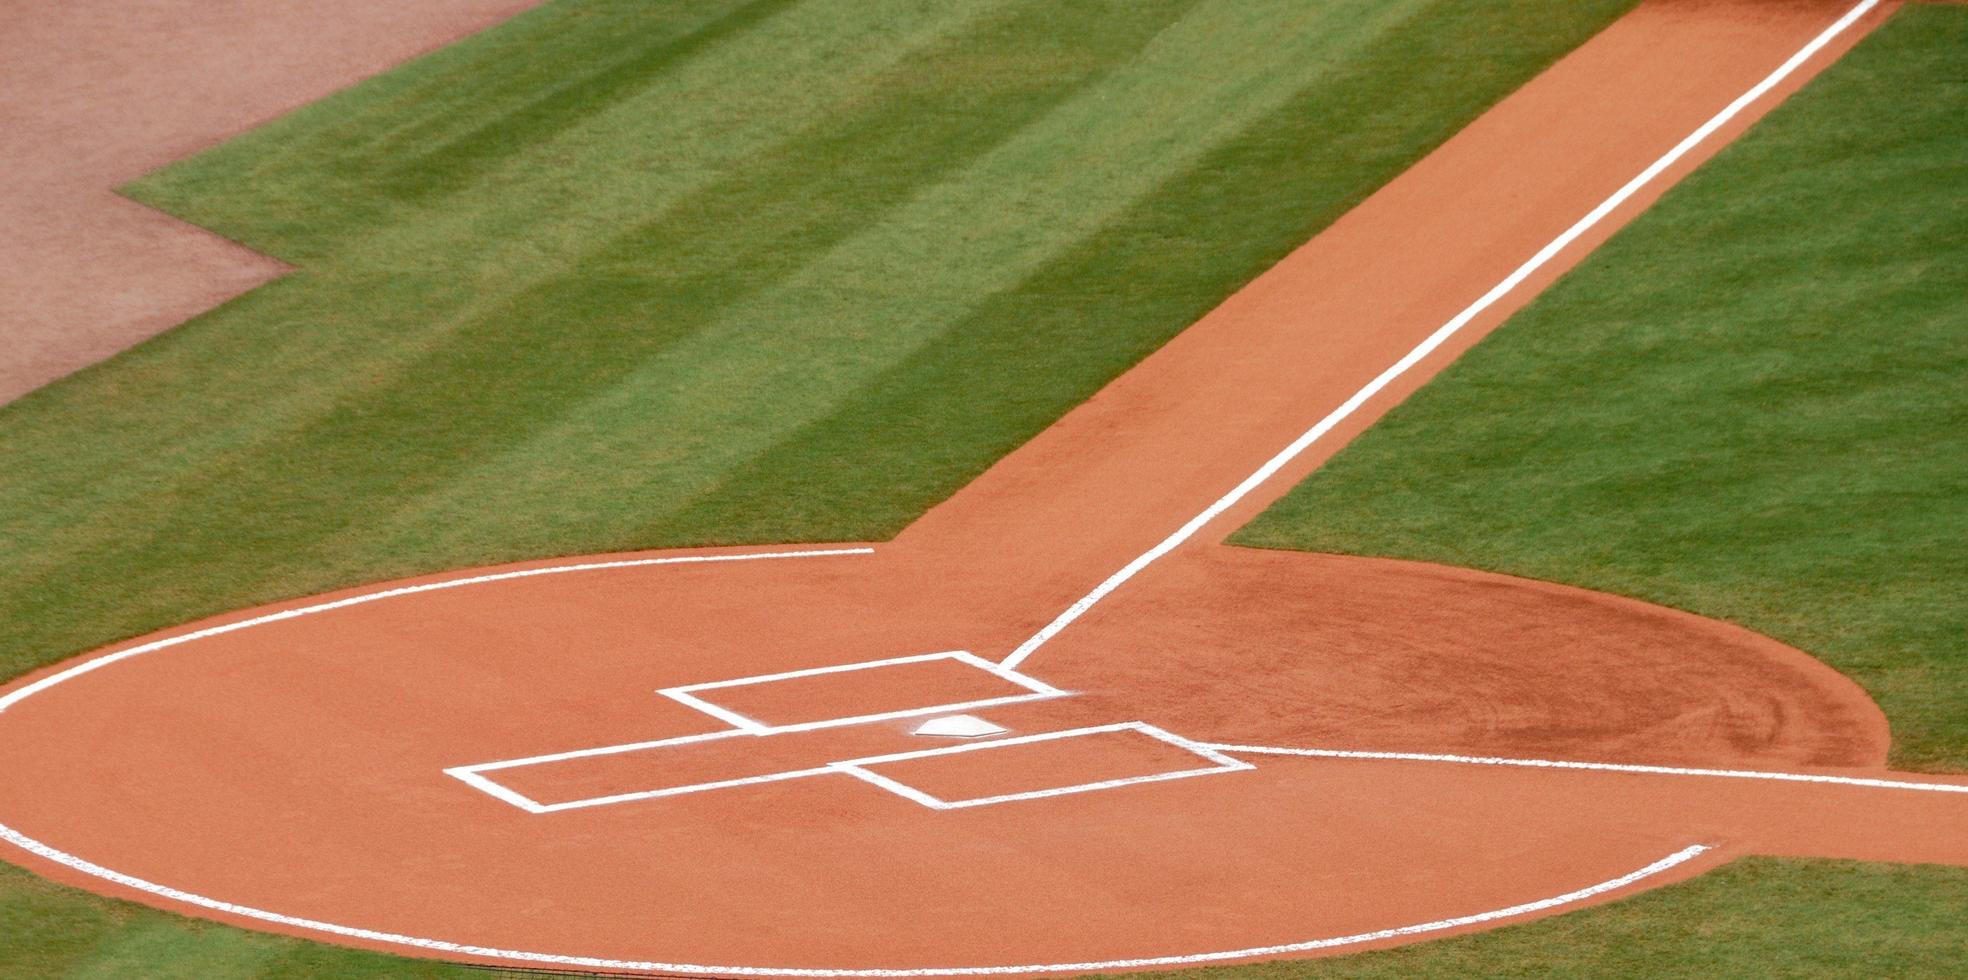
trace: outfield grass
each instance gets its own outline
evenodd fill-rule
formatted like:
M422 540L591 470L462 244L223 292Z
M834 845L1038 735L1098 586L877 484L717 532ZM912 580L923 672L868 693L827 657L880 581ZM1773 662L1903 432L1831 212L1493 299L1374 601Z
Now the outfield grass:
M1961 910L1968 907L1968 869L1943 866L1901 866L1822 860L1747 858L1697 878L1616 902L1519 926L1338 959L1279 962L1255 966L1168 974L1174 980L1327 980L1417 977L1586 977L1708 980L1719 977L1959 978L1968 948L1962 933Z
M129 193L297 264L299 271L0 412L0 676L16 673L102 643L245 605L399 575L529 557L673 545L885 538L975 476L1626 8L1630 1L1467 4L1450 0L1129 0L1125 2L842 0L665 3L555 3L139 181ZM1415 64L1433 65L1428 85L1410 82Z
M1959 911L1968 907L1968 869L1748 857L1697 878L1610 904L1507 928L1335 959L1300 960L1161 974L1178 980L1327 980L1411 977L1527 977L1690 978L1792 976L1874 978L1958 977L1965 954ZM78 980L270 980L402 978L421 980L516 980L529 974L489 971L354 951L180 918L142 906L74 892L0 864L0 929L11 941L0 944L0 976Z
M1236 536L1239 544L1427 559L1588 586L1732 620L1805 649L1855 678L1882 704L1893 726L1895 764L1932 770L1968 770L1968 455L1968 151L1968 8L1914 6L1683 184L1580 267Z
M1047 3L848 0L555 3L139 182L129 193L295 263L301 271L0 412L0 675L10 675L122 637L257 602L404 574L527 557L684 544L882 539L1129 366L1626 7L1629 0L1470 3L1452 0ZM76 892L0 865L0 975L106 977L484 976L196 922ZM1728 871L1641 901L1563 918L1724 916L1777 947L1846 942L1840 922L1863 916L1910 971L1933 939L1920 910L1962 904L1958 876L1890 869L1761 864L1766 881ZM1460 951L1550 924L1349 961L1218 971L1305 974L1420 955L1405 972L1468 972ZM1487 956L1566 956L1590 972L1588 936L1563 933ZM1661 901L1734 885L1681 913ZM1601 953L1632 940L1609 931Z
M325 945L184 918L132 903L105 899L54 884L9 865L0 865L0 976L36 980L312 980L495 980L499 973Z

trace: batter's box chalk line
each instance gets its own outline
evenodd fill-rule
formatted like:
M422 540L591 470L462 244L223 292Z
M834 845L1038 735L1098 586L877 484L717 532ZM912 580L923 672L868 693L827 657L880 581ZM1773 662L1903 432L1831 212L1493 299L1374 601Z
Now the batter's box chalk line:
M1125 786L1252 769L1252 765L1144 722L1134 721L993 740L985 742L878 756L834 763L831 767L933 809L958 809L1119 788ZM1122 732L1135 732L1177 748L1203 759L1209 765L1120 778L1094 781L1035 790L952 801L939 798L867 768L888 763L995 750L1013 746Z
M931 809L950 810L1069 795L1255 768L1252 764L1144 722L1133 721L1002 738L931 749L829 761L823 765L556 802L539 801L485 774L603 756L648 751L735 738L762 738L1062 697L1070 694L1018 671L962 651L945 651L668 687L658 693L730 726L720 731L591 748L448 768L444 772L501 801L531 813L547 813L611 805L827 775L847 775ZM950 801L871 769L881 765L1123 732L1144 736L1193 755L1204 764L1152 773ZM814 677L953 662L1019 688L1021 693L780 725L764 723L716 702L717 692Z

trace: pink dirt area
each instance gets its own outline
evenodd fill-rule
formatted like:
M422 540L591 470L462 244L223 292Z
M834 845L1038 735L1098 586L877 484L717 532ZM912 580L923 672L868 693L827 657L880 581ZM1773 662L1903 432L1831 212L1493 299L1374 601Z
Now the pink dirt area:
M1046 679L1062 686L1121 683L1168 692L1168 719L1185 732L1204 724L1233 741L1281 739L1290 744L1693 765L1865 767L1883 764L1890 739L1884 716L1849 680L1813 658L1748 630L1649 604L1562 586L1428 564L1217 547L1155 571L1153 586L1120 593L1032 662L1054 664ZM1126 647L1128 657L1091 666L1097 649Z
M1858 687L1799 651L1728 625L1585 590L1421 564L1226 548L1220 540L1873 26L1890 8L1721 1L1647 3L1541 76L1172 342L891 541L871 546L646 554L443 575L252 610L110 648L14 683L0 699L0 833L32 868L88 888L253 927L459 960L658 973L850 976L1088 972L1345 952L1481 928L1618 897L1750 852L1968 864L1968 781L1888 772L1884 718ZM962 743L910 734L957 702L1024 690L1053 695L967 709L1008 732ZM1696 131L1708 135L1523 277L1512 272ZM1361 402L1355 394L1488 292L1464 330ZM986 668L831 670L959 649ZM1276 457L1314 422L1357 402L1302 453ZM1704 124L1750 91L1759 93L1716 128Z
M283 264L119 196L115 187L407 59L534 6L540 0L314 0L305 4L252 0L63 0L57 3L11 5L0 17L0 168L0 228L0 404L139 342L285 271Z

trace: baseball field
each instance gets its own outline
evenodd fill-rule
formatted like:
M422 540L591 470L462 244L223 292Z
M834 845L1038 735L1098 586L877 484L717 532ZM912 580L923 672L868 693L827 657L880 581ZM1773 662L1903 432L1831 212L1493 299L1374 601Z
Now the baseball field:
M1161 969L1219 976L1958 975L1968 968L1968 342L1968 7L1850 0L1447 3L1433 0L443 2L408 12L350 0L303 12L172 0L131 18L92 2L11 33L3 117L21 120L15 271L0 290L20 351L1 367L0 522L0 950L8 977L474 976L501 969L737 976L1039 975Z

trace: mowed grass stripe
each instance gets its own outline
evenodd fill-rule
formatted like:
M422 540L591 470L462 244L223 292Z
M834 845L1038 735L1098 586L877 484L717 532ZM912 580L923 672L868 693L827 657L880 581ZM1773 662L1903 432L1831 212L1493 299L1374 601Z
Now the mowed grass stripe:
M565 406L605 391L621 374L717 315L723 306L787 273L953 165L984 150L1132 51L1190 5L1184 2L1079 7L1076 19L1041 4L1019 4L898 65L854 100L850 114L827 117L794 141L739 161L725 178L647 225L605 234L576 269L428 342L424 354L316 421L190 473L175 489L173 513L147 524L140 540L133 525L43 573L44 588L60 588L82 569L113 562L137 544L157 571L154 579L134 570L122 583L122 603L151 594L160 605L177 601L180 568L225 558L213 571L245 581L315 564L312 544L361 534L351 523L373 521L471 461L552 420ZM349 298L332 267L280 285L329 289L323 308Z
M1247 282L1478 115L1491 97L1528 79L1527 67L1557 57L1577 36L1535 5L1435 4L1378 32L1271 111L1162 184L1086 239L979 303L941 337L861 388L851 400L787 437L675 511L645 524L640 533L664 542L795 540L827 522L817 510L860 515L837 539L870 540L888 537L976 476L976 459L996 459L1020 444L1226 298L1225 286ZM1386 84L1415 64L1431 65L1429 86ZM784 474L800 474L803 486L827 488L825 493L788 498ZM1521 47L1485 48L1468 44L1472 37L1513 37ZM1335 181L1339 173L1359 173L1357 181Z
M1210 150L1184 128L1231 142L1315 79L1358 73L1396 91L1402 67L1385 55L1361 68L1358 52L1398 24L1468 31L1454 4L1356 2L1345 4L992 4L950 22L925 15L906 30L862 24L871 46L903 49L846 61L859 81L818 102L791 101L797 118L738 124L734 147L694 149L644 220L676 222L701 207L730 223L672 224L672 238L587 212L651 134L675 134L675 121L630 96L481 176L479 185L428 200L375 229L370 252L357 241L173 334L0 412L0 441L19 464L0 476L9 563L0 583L0 638L11 673L99 643L250 603L394 575L525 556L740 537L736 529L697 524L652 531L651 525L748 464L725 440L763 452L855 398L855 386L881 377L1102 228ZM1289 148L1244 186L1339 187L1324 199L1207 198L1240 260L1210 265L1219 297L1334 213L1394 170L1344 160L1309 184ZM144 182L201 215L236 206L246 224L310 181L286 147L309 138L300 117L257 145L270 162L229 146ZM1124 335L1118 359L1062 359L1046 372L1085 372L1049 389L1036 411L1057 414L1200 312L1136 267L1071 288L1140 298L1106 313L1087 308L1087 336ZM1459 56L1508 64L1460 101L1418 105L1446 133L1616 15L1624 1L1543 8L1537 27ZM729 37L649 80L661 92L720 65L748 85L761 53L815 67L829 60L783 50L838 0L809 0ZM846 538L866 528L865 491L779 470L773 483L787 511L828 515L787 538ZM859 474L863 487L886 483L913 509L1021 436L1015 429L962 445L960 464ZM790 365L818 376L851 371L794 407L769 390L718 384L721 374ZM1283 211L1314 216L1245 248L1236 216ZM547 243L535 257L522 235L479 237L537 202ZM827 262L832 271L749 307L746 290ZM841 206L833 229L787 239L792 211ZM722 277L694 309L668 287L705 273ZM688 428L707 403L749 430ZM913 126L948 126L953 114L967 132L911 143ZM1319 131L1270 136L1315 159ZM863 159L864 149L920 146L923 158ZM811 43L836 51L856 49L851 36L814 30ZM760 207L717 212L718 194L738 190ZM1122 100L1129 116L1073 96L1081 89ZM916 230L947 243L942 252L910 253ZM1076 184L1075 160L1116 185ZM235 193L211 159L251 177ZM863 140L828 138L861 119ZM498 193L520 185L539 191L535 202ZM484 71L511 72L515 48ZM1031 351L1048 350L1054 338L1032 331ZM929 437L913 444L925 457L943 450ZM1345 126L1377 124L1357 106ZM387 132L397 123L385 112L368 124ZM770 100L737 102L771 116ZM867 431L891 440L894 422Z
M1328 7L1276 2L1196 9L1158 33L1137 58L1075 94L960 172L927 188L911 204L816 258L789 280L736 302L711 324L646 362L627 383L605 391L525 446L476 468L471 480L450 483L419 509L404 511L390 521L421 544L450 533L465 547L475 511L516 509L551 515L530 529L529 547L609 542L660 523L667 501L686 502L794 431L891 379L895 365L978 325L976 305L1058 259L1217 144L1237 138L1332 64L1331 52L1358 50L1423 8L1422 4ZM638 506L604 513L551 506L566 490L537 460L570 445L633 463L593 478L592 494L612 490ZM773 493L783 498L842 493L800 469L777 473ZM1127 364L1079 362L1062 350L1076 390L1088 393ZM1146 325L1119 318L1124 311L1082 310L1089 333L1137 334ZM913 495L916 474L868 470L855 477ZM1024 332L1034 354L1046 354L1045 339L1013 319L983 327ZM1157 318L1169 333L1189 320L1186 312L1164 309ZM994 414L994 406L942 405L945 412ZM975 471L993 459L965 446ZM1227 49L1257 52L1233 64L1220 54ZM1075 398L1047 400L1053 416L1067 409ZM939 452L916 442L914 452ZM1040 364L1041 376L1061 370Z
M383 186L392 196L415 198L458 189L525 148L548 142L557 134L636 93L651 77L790 6L795 0L746 0L677 32L651 36L632 31L625 33L641 42L623 58L549 87L503 116L479 124L455 136L439 139L429 126L397 135L369 155L382 163Z
M755 0L685 0L656 4L622 0L565 0L522 13L460 44L449 45L418 60L414 69L390 72L300 109L134 185L132 190L152 203L260 249L297 261L321 257L330 245L385 223L411 193L391 183L444 147L506 130L514 153L528 144L527 107L587 90L590 99L567 98L575 113L557 121L556 130L571 129L642 86L607 87L604 79L640 64L673 71L679 59L702 49L689 39L719 34L715 26L738 18ZM481 169L492 165L494 153L480 151Z
M1968 869L1942 866L1870 864L1842 861L1750 857L1695 878L1611 903L1510 927L1351 956L1170 973L1171 980L1283 980L1400 978L1537 977L1597 978L1833 977L1958 978L1964 945L1957 911L1968 902Z
M471 39L308 106L188 161L134 183L129 191L145 201L290 261L314 261L352 243L367 254L378 228L398 223L453 236L447 220L502 210L529 224L561 210L575 218L603 216L585 204L638 215L641 196L664 188L823 115L827 106L864 87L875 68L1002 6L1002 2L938 4L924 0L807 0L794 4L723 0L649 3L638 0L563 0L531 10ZM548 120L529 108L558 99L571 111ZM425 193L440 185L466 202L424 202ZM455 180L428 173L456 163ZM577 172L590 177L585 185L568 181Z
M1741 623L1818 655L1864 684L1893 722L1897 765L1954 770L1968 768L1968 610L1968 350L1961 331L1968 262L1968 8L1910 6L1548 292L1234 538L1243 544L1410 557L1481 567L1623 593Z
M516 442L718 315L721 309L783 276L910 195L915 188L992 146L1131 53L1189 6L1190 0L1119 6L1080 5L1070 17L1048 3L1021 3L894 67L843 114L823 119L800 138L739 162L733 173L650 223L602 237L575 275L539 284L502 307L445 333L389 380L319 419L198 473L196 485L180 485L171 514L152 521L141 540L130 529L75 558L82 565L111 562L137 545L161 570L153 582L137 571L123 579L123 602L149 593L173 602L178 578L161 566L224 562L241 580L319 564L310 547L374 519L501 445ZM333 269L300 278L290 288L335 286ZM69 569L57 566L46 581L57 588Z
M251 293L124 356L112 380L118 399L155 406L143 414L123 412L84 383L93 373L29 396L63 405L0 425L0 454L40 477L31 486L0 480L0 534L27 533L10 515L40 523L67 508L78 520L113 492L136 504L170 490L158 482L184 470L180 459L241 451L283 429L297 428L395 377L437 341L434 335L487 315L538 283L575 275L581 258L618 229L653 217L727 174L736 159L768 151L855 100L895 63L993 13L994 7L901 0L811 0L651 81L647 91L555 140L452 202L405 212L368 227L361 246ZM344 102L378 129L391 128L394 97L366 97L367 84L306 109L224 147L139 182L138 195L234 234L245 224L281 231L275 250L292 257L288 221L308 235L312 217L336 218L360 198L387 199L385 192L350 184L307 198L312 176L337 158L303 123L322 118L340 141L357 142L324 107ZM478 59L481 73L500 78L527 71L510 57ZM453 103L478 87L467 75L447 84ZM395 77L421 71L422 62L370 83L393 92ZM56 431L64 424L98 436L78 442ZM543 41L538 59L566 52ZM478 38L440 54L478 47Z

